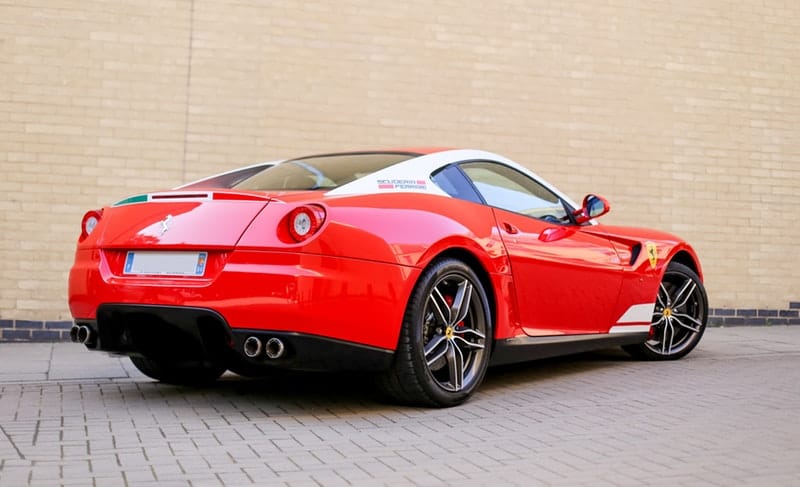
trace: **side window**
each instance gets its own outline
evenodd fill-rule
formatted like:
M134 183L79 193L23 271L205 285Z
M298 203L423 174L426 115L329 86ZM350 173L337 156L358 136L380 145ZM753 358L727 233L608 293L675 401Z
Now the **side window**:
M483 202L470 183L456 165L450 165L432 175L431 179L445 192L453 197L481 204L483 204Z
M545 187L530 177L511 168L500 164L489 162L469 162L461 164L461 168L472 181L474 185L488 205L540 219L561 223L570 223L571 219L561 199Z

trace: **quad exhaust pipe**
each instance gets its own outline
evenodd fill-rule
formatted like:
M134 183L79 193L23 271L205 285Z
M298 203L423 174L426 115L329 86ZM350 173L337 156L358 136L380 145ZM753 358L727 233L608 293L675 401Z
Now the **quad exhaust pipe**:
M284 343L279 338L273 337L268 339L265 344L260 338L254 336L250 336L245 341L243 345L243 353L249 358L256 358L260 356L263 351L267 358L274 360L280 358L285 354L286 350Z
M245 341L243 347L243 351L245 355L249 358L254 358L258 357L261 353L262 349L262 343L260 339L253 336L249 336Z
M279 358L283 356L285 352L285 347L283 343L280 339L272 337L268 340L265 347L265 352L267 357L274 360Z
M94 342L95 336L94 332L89 326L83 325L73 325L70 330L70 338L72 342L81 343L85 345L90 344Z

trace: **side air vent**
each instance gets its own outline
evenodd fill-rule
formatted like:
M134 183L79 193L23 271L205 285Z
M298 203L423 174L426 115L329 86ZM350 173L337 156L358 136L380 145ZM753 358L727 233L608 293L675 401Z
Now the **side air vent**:
M629 265L633 265L636 261L641 251L642 246L640 243L636 243L631 249L631 255Z

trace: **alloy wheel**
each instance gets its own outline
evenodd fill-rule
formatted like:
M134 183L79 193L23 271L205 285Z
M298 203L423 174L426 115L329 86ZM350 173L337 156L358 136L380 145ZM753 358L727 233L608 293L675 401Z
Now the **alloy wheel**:
M481 371L482 358L485 353L486 324L481 302L475 294L474 286L466 277L454 272L439 279L433 287L425 302L423 336L425 362L433 379L442 389L453 392L461 391L465 385L469 385Z
M706 303L704 290L694 277L683 272L668 269L659 288L654 310L651 334L645 346L653 352L663 356L667 356L681 354L686 348L694 345L696 337L704 331L706 315Z

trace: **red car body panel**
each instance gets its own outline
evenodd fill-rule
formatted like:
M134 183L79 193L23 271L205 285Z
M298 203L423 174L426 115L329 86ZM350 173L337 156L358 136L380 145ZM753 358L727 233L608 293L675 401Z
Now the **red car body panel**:
M178 306L214 309L224 317L231 328L288 331L317 335L392 350L398 341L394 327L376 326L373 316L386 316L400 321L404 309L397 297L405 290L394 283L411 281L419 274L417 269L381 263L309 254L247 250L215 253L208 258L215 262L215 276L209 279L180 278L170 279L158 278L158 285L151 282L156 278L126 277L110 268L121 269L122 257L115 251L110 259L105 251L87 250L79 252L78 260L86 265L77 264L71 276L84 275L81 279L71 278L71 310L77 318L94 319L98 304L109 303ZM95 269L91 260L99 260L99 270Z
M612 310L620 290L622 270L623 266L614 248L607 239L585 231L584 227L565 227L506 211L495 209L499 227L504 229L503 241L510 255L521 322L526 333L533 336L579 333L606 333L613 323ZM556 237L548 236L555 232L560 234Z
M687 256L680 260L691 266L702 280L703 274L699 259L693 248L679 238L666 232L649 229L600 225L589 228L592 233L608 238L614 245L622 262L630 262L624 269L622 276L621 291L612 316L621 317L632 304L645 302L656 294L667 264L681 254ZM646 247L648 243L653 244L657 252L652 262L646 254ZM631 263L633 249L637 245L642 247Z
M297 193L274 197L274 201L187 201L129 205L103 208L103 220L87 239L79 244L70 277L70 310L77 319L93 319L100 303L130 303L212 308L221 314L232 328L283 330L314 334L391 350L396 346L399 326L376 326L374 317L381 316L392 323L400 323L409 296L422 268L444 250L461 249L475 256L487 272L495 289L510 288L510 271L506 254L493 222L491 207L473 204L459 224L453 218L464 212L464 202L439 196L400 193L389 195L332 198L324 201L319 193ZM208 263L204 277L127 276L122 272L127 251L151 249L208 250ZM325 208L328 217L317 237L302 243L290 242L277 231L291 210L300 205L315 202ZM501 295L498 301L498 336L513 336L519 333L518 325L505 317L511 315L509 302ZM160 222L171 214L171 230L160 235Z

